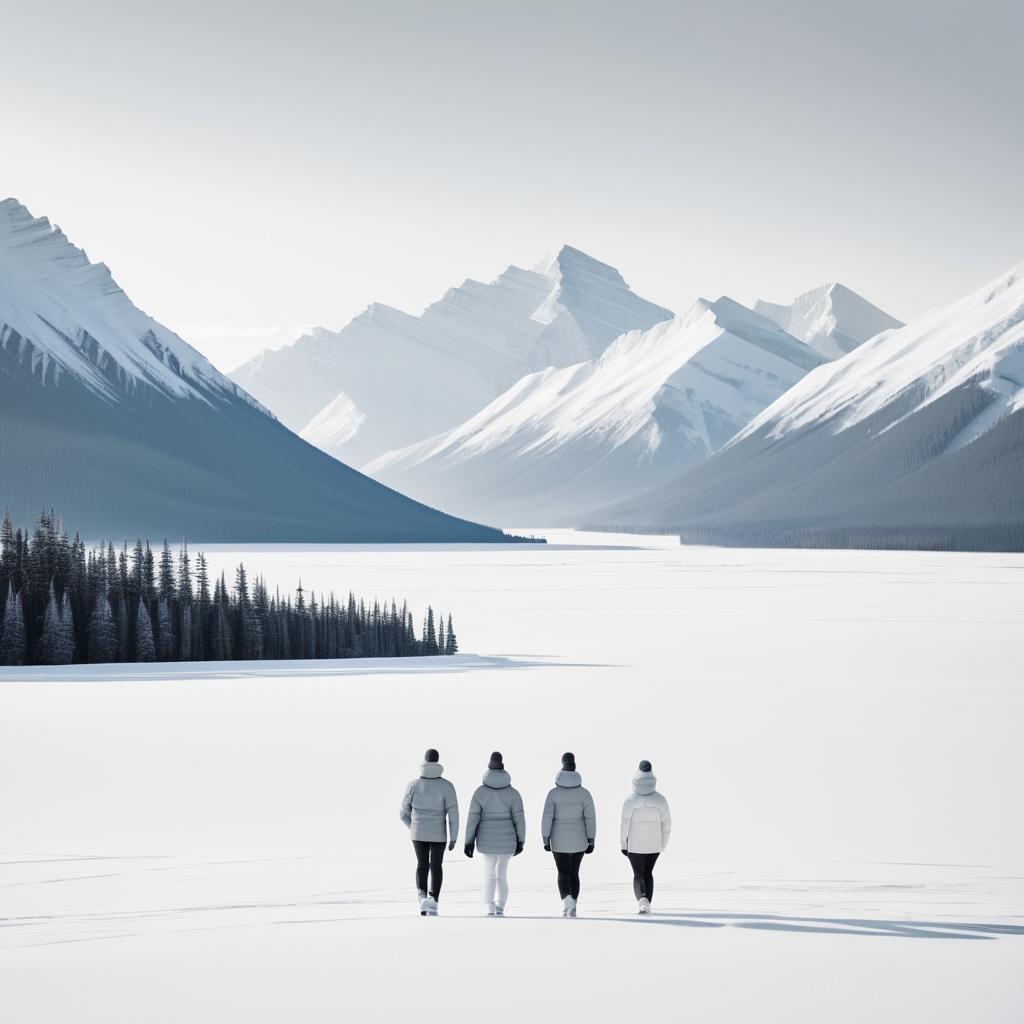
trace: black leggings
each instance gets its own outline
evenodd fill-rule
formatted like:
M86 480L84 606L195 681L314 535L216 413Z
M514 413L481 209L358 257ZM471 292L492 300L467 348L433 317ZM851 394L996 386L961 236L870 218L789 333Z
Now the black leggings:
M412 840L417 859L416 878L417 891L422 892L428 892L436 901L439 897L443 881L443 869L442 864L446 846L445 842L431 842L419 840ZM428 869L430 877L430 886L428 891Z
M654 887L653 869L660 853L641 854L632 852L627 854L634 874L633 885L634 893L637 900L646 897L649 901L653 899Z
M574 899L578 898L580 890L580 881L579 872L584 854L583 851L571 853L552 852L556 864L559 894L563 900L569 895Z

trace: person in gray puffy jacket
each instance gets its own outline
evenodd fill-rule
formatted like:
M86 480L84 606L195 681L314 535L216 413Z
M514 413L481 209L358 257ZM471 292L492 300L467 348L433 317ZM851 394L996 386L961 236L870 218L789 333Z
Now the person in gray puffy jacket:
M562 769L556 776L556 786L547 794L542 819L542 836L545 850L552 852L556 863L559 893L563 901L563 917L575 917L580 888L579 872L583 856L593 852L596 834L596 813L592 796L582 785L581 776L577 773L574 755L570 752L562 755Z
M409 828L417 859L416 880L421 915L435 915L443 881L443 860L446 844L449 851L454 849L459 829L459 813L455 787L442 776L443 771L437 750L429 748L425 754L419 777L410 782L404 794L400 811L400 819Z
M507 870L511 859L524 849L526 830L523 802L519 792L511 786L511 776L505 771L501 752L492 752L481 786L474 793L467 818L464 849L467 856L472 857L475 849L480 850L484 863L484 900L489 916L503 916L508 894Z
M633 887L640 914L650 914L654 888L653 868L660 854L667 847L671 832L671 817L668 802L656 789L657 781L649 761L643 759L633 777L633 794L627 798L623 805L620 837L622 853L629 859L634 874Z

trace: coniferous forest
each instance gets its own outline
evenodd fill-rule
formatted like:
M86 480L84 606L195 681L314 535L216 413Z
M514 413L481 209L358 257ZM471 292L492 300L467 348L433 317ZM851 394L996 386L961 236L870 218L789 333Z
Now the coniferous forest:
M204 554L190 555L186 543L173 553L166 541L156 554L146 540L116 550L112 543L88 550L77 534L72 539L52 513L43 513L30 533L16 528L6 513L0 528L0 665L142 662L309 659L451 655L459 650L450 614L446 620L430 607L418 629L407 604L368 604L349 593L346 600L305 592L299 583L294 596L270 593L259 575L252 580L241 563L230 581L222 574L212 580Z

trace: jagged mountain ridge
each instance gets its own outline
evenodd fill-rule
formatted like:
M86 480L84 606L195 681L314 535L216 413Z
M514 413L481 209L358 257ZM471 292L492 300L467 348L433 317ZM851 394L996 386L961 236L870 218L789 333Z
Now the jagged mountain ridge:
M401 486L425 501L444 499L450 509L507 523L544 523L569 519L619 495L638 492L677 475L687 466L707 457L824 358L768 320L724 296L715 302L701 300L679 317L620 337L597 359L526 376L475 416L449 432L375 459L365 469L379 480Z
M418 442L467 419L526 374L552 366L566 366L599 355L618 335L671 318L671 312L633 294L617 270L567 245L552 260L529 271L512 265L490 284L467 280L417 316L374 303L337 333L320 327L286 348L263 352L233 372L231 377L309 441L359 467L384 452Z
M931 312L898 329L881 333L839 360L816 369L753 420L715 456L665 486L589 515L587 523L681 532L685 538L716 543L1024 549L1024 267L1020 265L953 304Z

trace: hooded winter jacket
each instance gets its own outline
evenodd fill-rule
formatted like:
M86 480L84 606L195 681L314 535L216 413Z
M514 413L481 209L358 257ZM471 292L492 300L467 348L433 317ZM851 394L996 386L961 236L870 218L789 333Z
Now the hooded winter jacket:
M575 771L560 770L556 777L556 785L548 794L545 802L542 821L542 836L545 844L549 844L553 853L572 853L584 851L596 837L596 816L594 802L590 792L582 787L581 775Z
M631 853L645 854L660 853L668 846L671 830L671 817L668 803L664 796L656 791L656 776L651 771L637 771L633 777L633 794L626 799L623 806L620 838L621 848Z
M459 813L455 787L447 780L442 778L443 767L438 762L422 762L420 777L410 782L405 792L400 811L401 820L410 828L412 840L432 842L456 841L459 828Z
M511 786L511 779L508 771L487 769L483 777L483 783L474 793L468 814L464 841L467 845L474 842L481 853L492 854L514 854L517 842L525 843L526 835L525 815L522 799L518 791Z

